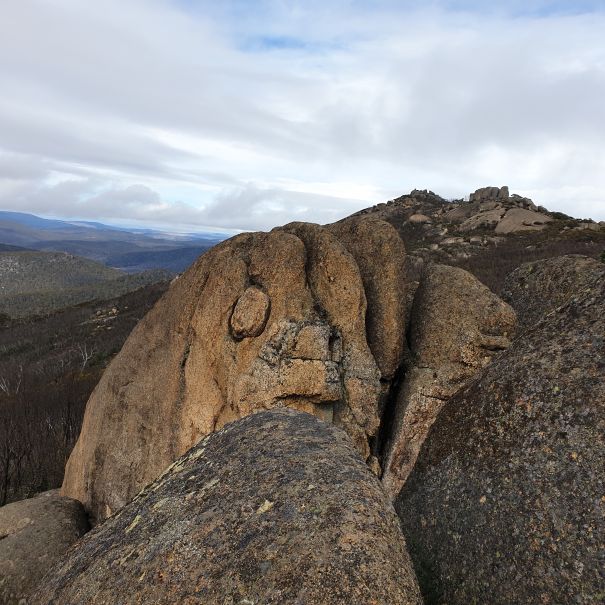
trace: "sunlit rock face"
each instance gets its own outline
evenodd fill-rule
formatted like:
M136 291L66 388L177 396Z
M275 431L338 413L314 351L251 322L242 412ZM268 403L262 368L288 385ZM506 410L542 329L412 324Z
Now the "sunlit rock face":
M394 228L382 221L357 219L328 228L296 222L268 233L241 234L205 254L177 281L152 311L142 320L104 375L88 404L82 433L67 466L63 492L81 500L98 521L124 506L137 492L202 437L243 416L273 407L290 407L310 413L344 428L360 453L379 472L372 447L380 426L381 410L402 355L405 325L405 304L403 271L404 247Z
M508 346L515 320L513 311L468 273L460 269L431 264L407 255L400 235L391 224L372 216L355 216L327 226L296 222L266 233L241 234L205 253L171 288L134 331L104 375L88 403L80 438L68 462L62 493L81 500L96 522L117 511L179 456L204 436L232 421L265 409L287 407L307 412L345 429L362 457L395 495L405 480L428 431L444 401L486 364L495 352Z

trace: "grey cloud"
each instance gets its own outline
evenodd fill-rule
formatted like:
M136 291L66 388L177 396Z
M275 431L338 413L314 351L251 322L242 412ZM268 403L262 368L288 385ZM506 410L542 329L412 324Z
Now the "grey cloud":
M605 79L605 14L568 15L539 1L498 3L498 11L478 2L351 1L259 2L252 11L248 2L202 3L137 0L102 2L24 0L4 6L0 29L0 147L0 187L2 203L45 213L68 212L86 218L108 217L262 229L291 220L326 222L356 209L416 187L429 187L448 197L461 195L483 184L508 183L515 192L536 191L536 202L571 213L582 202L595 218L605 218L605 152L603 148ZM245 53L245 40L282 35L306 43L286 49L266 47ZM572 12L594 9L588 1Z
M195 207L183 202L165 202L157 191L145 185L139 184L123 187L104 187L104 179L89 178L63 181L54 185L31 187L26 184L9 196L3 195L0 189L0 207L18 211L27 202L27 209L42 215L86 219L101 219L118 225L133 220L164 227L203 229L214 227L230 230L265 230L273 226L297 220L324 223L333 222L365 206L364 202L303 193L276 188L260 189L252 185L224 190L213 201L202 207Z

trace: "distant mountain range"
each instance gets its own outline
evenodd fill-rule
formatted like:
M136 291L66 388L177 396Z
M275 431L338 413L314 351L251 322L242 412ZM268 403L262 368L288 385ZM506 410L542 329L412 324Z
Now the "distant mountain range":
M149 229L131 229L115 227L96 222L76 221L68 221L42 218L28 213L0 211L0 251L10 251L15 246L31 250L65 252L94 260L129 273L134 273L150 269L165 269L174 273L182 272L202 253L229 235L211 232L202 232L193 234L175 235Z

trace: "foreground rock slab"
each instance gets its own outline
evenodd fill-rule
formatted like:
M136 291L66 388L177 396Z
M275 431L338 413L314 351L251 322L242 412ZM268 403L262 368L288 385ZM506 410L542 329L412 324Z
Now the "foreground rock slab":
M505 281L503 292L504 299L512 305L518 313L520 328L525 330L533 328L547 313L555 314L559 306L563 308L577 297L594 290L599 281L605 281L605 264L595 259L580 255L566 255L543 261L526 263L510 274Z
M421 604L419 592L396 514L378 480L372 475L345 432L308 414L288 409L277 409L248 416L203 439L122 510L89 533L47 577L31 604L122 603L251 604L350 605L354 603L382 605Z
M74 500L60 496L57 489L42 494L34 498L6 505L0 508L0 605L15 605L27 602L27 598L46 572L89 527L87 519L81 504Z
M468 387L446 404L427 439L416 464L396 503L427 604L455 604L481 603L500 604L521 603L556 604L563 603L602 604L605 591L603 544L605 529L605 281L600 263L570 257L533 263L530 269L521 268L515 273L522 287L507 283L514 305L514 293L542 292L546 283L556 291L565 289L570 296L554 309L543 303L517 305L522 326L532 325Z

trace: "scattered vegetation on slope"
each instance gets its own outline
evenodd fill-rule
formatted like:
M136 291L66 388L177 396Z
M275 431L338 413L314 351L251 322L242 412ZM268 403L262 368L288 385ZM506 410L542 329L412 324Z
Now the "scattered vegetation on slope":
M110 360L116 354L135 325L155 303L168 286L166 281L141 288L118 298L102 302L89 302L43 317L16 320L0 315L0 506L10 501L18 500L60 485L66 460L79 434L86 402Z
M43 314L90 300L100 300L115 297L149 284L168 279L169 273L159 270L130 275L90 260L63 253L26 251L27 252L0 252L0 312L11 317L24 317Z

